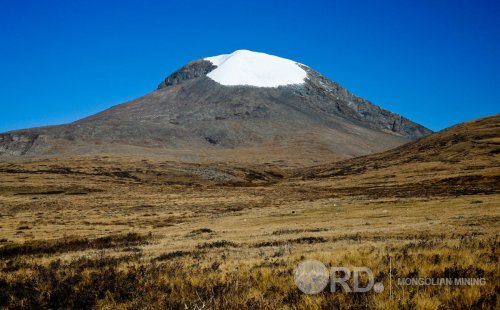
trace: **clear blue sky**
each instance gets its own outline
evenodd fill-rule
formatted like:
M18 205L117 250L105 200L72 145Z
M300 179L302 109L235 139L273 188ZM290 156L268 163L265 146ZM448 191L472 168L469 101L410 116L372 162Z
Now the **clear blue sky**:
M434 130L438 130L456 123L500 112L500 5L498 0L442 1L237 1L126 1L67 0L28 1L0 0L0 131L69 122L152 91L165 76L191 60L231 52L237 49L247 49L264 52L292 59L308 65L344 86L354 93L388 109L401 114Z

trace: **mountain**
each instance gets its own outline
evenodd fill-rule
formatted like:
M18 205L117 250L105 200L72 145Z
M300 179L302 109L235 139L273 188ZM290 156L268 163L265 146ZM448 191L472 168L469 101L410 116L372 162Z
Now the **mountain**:
M295 177L317 185L321 184L329 189L330 193L346 193L379 197L388 196L404 197L411 196L421 196L487 194L500 193L500 114L483 118L456 125L418 140L384 152L317 166L297 170Z
M296 163L317 163L354 157L386 150L430 134L430 130L399 115L388 111L352 94L337 84L305 65L283 58L245 50L240 50L232 53L193 61L171 74L153 92L135 100L118 105L104 111L69 124L11 131L0 135L0 156L20 156L98 154L121 154L153 156L184 161L214 161Z

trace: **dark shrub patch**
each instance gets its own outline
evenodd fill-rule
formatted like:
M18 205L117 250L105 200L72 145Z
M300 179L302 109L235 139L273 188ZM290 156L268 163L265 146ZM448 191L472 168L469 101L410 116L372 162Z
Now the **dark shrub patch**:
M119 235L109 236L93 239L81 238L83 239L63 239L51 241L36 241L19 244L15 243L6 245L0 249L0 259L4 259L21 255L53 254L74 251L79 251L89 249L102 249L120 247L129 247L147 243L147 237L134 233L130 233L125 235Z

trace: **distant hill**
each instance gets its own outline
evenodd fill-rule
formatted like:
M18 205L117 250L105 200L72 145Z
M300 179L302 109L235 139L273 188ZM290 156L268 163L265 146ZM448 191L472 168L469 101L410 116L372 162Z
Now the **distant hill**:
M298 170L296 177L321 183L326 186L332 182L336 182L336 187L353 193L374 195L403 196L450 195L473 194L482 193L486 194L500 192L500 114L456 125L418 140L384 152L311 168ZM345 185L339 179L346 179Z

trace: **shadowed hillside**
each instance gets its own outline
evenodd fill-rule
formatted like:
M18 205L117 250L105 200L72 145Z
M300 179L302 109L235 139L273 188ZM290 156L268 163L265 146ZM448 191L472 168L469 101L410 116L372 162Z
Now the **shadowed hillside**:
M380 195L413 195L450 194L495 193L500 190L500 115L490 116L454 126L434 134L385 152L305 169L300 169L296 172L296 176L311 181L317 180L323 182L345 180L351 183L362 182L355 187L344 189L348 191L358 191L363 192L363 182L373 182L374 187L368 192Z

